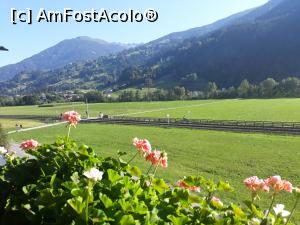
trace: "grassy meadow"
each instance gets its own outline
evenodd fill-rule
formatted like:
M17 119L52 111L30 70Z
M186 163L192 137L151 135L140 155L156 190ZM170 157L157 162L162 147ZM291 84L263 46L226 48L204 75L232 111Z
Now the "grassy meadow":
M126 126L91 124L82 124L72 131L71 137L81 143L85 143L93 147L99 155L108 156L116 156L117 150L127 152L127 156L123 158L128 160L135 154L135 150L132 146L131 141L133 137L148 138L155 148L164 150L168 153L169 161L169 167L166 169L160 169L158 175L173 183L185 175L203 175L207 177L229 181L238 192L227 194L228 198L238 200L241 193L243 199L247 199L249 195L242 182L245 178L254 175L262 177L267 177L271 175L279 174L284 178L290 180L295 184L300 185L300 166L299 168L300 154L299 150L300 142L300 138L293 136L266 135L264 134L244 134L238 133L197 130ZM38 140L42 143L50 143L54 141L56 136L62 136L66 134L66 128L62 125L41 130L36 130L23 133L17 133L11 136L15 141L19 141L30 138L34 138ZM149 165L140 158L132 162L140 167L145 171ZM291 206L292 201L283 194L280 201ZM266 196L262 202L268 200Z
M109 103L89 104L89 112L90 116L98 116L101 112L110 115L119 115L139 117L164 117L168 114L173 118L180 118L184 117L192 119L205 119L228 120L274 121L294 122L300 121L300 99L252 99L250 100L208 100L186 101L152 102L113 103ZM60 113L71 110L76 110L85 117L86 105L82 103L75 103L71 104L58 104L53 107L23 106L15 107L0 107L0 115L37 115L41 116L54 115L60 115Z
M33 120L28 120L10 119L0 119L0 123L3 125L3 129L7 131L19 129L20 128L16 127L16 124L22 124L23 128L28 128L38 126L43 124L42 122Z

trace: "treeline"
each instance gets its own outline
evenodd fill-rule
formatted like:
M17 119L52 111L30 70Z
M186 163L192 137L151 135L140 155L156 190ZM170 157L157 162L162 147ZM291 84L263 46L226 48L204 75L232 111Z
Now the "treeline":
M281 98L288 97L288 98L292 97L296 98L300 97L300 79L293 77L289 77L278 82L272 78L268 78L260 83L258 84L252 84L246 79L242 81L240 85L236 88L232 87L225 89L226 88L219 89L215 83L211 82L208 84L207 93L202 93L197 97L214 98L272 98Z
M64 96L57 94L46 94L48 95L38 93L36 94L32 94L21 96L0 96L0 106L15 106L32 105L36 105L45 103L58 102L64 102L67 100Z
M289 77L291 78L284 79L278 82L272 78L268 78L260 83L258 84L252 84L246 79L242 81L238 87L220 88L213 82L209 82L204 90L198 91L191 91L187 90L183 87L175 87L167 90L159 89L152 92L143 92L136 90L122 91L117 100L121 102L132 101L157 101L176 100L211 99L215 98L219 99L242 98L285 98L283 97L292 98L296 98L300 97L300 79L293 77Z
M176 87L168 89L132 89L121 91L117 93L110 93L99 91L92 91L85 93L78 91L69 94L53 93L29 95L14 97L0 97L0 106L27 105L35 105L56 102L80 102L87 101L91 103L104 102L125 102L148 101L161 101L184 100L209 99L219 99L242 98L280 98L287 97L291 98L300 97L300 79L291 76L290 78L284 79L278 82L272 78L267 79L258 84L252 84L245 79L241 83L238 87L220 88L213 82L209 82L204 90L198 91L190 91L183 87L176 86Z

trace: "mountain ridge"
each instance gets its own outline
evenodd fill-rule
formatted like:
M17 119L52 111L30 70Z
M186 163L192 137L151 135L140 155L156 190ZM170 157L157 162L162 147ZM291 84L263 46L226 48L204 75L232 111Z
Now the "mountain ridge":
M300 40L296 37L300 36L300 29L297 25L300 18L300 2L293 0L273 0L260 7L245 11L207 26L193 29L192 34L190 29L184 34L179 32L168 35L151 42L130 49L124 50L119 53L99 58L95 60L78 63L74 65L68 65L61 69L44 72L21 73L5 85L8 90L20 90L24 92L31 90L72 90L76 87L80 89L95 89L137 87L149 85L149 79L152 85L159 87L183 86L191 90L197 90L205 88L207 83L211 81L222 87L237 86L244 78L253 83L258 83L271 75L277 80L292 76L300 77L300 68L296 60L300 55L296 49L300 49Z
M17 63L4 66L0 68L0 80L7 80L11 78L20 72L25 71L43 70L59 68L69 63L73 63L78 61L95 59L99 57L119 52L125 49L130 48L135 46L135 44L130 44L112 43L99 39L92 38L85 36L78 37L64 40L40 52Z

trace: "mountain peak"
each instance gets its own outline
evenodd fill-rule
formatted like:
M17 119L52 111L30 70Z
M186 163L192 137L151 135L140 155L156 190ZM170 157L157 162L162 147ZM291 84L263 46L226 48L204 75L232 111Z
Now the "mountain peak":
M87 36L81 36L76 38L68 39L64 40L53 46L45 50L18 63L10 65L5 66L0 68L0 80L8 80L12 78L17 74L23 71L44 70L55 69L67 65L67 64L76 62L96 59L100 57L105 56L119 52L134 46L124 44L112 43L99 39L91 38ZM1 46L0 50L7 51L7 49Z
M75 40L86 41L91 41L96 42L100 44L106 44L110 43L102 39L100 39L92 38L88 36L81 36L74 38Z

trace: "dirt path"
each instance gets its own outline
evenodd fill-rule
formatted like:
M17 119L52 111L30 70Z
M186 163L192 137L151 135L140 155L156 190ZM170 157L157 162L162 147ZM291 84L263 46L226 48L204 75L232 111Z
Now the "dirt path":
M68 122L60 122L56 123L50 124L38 126L30 128L21 129L8 132L7 134L12 134L16 133L29 131L39 129L50 127L51 127L67 123Z

